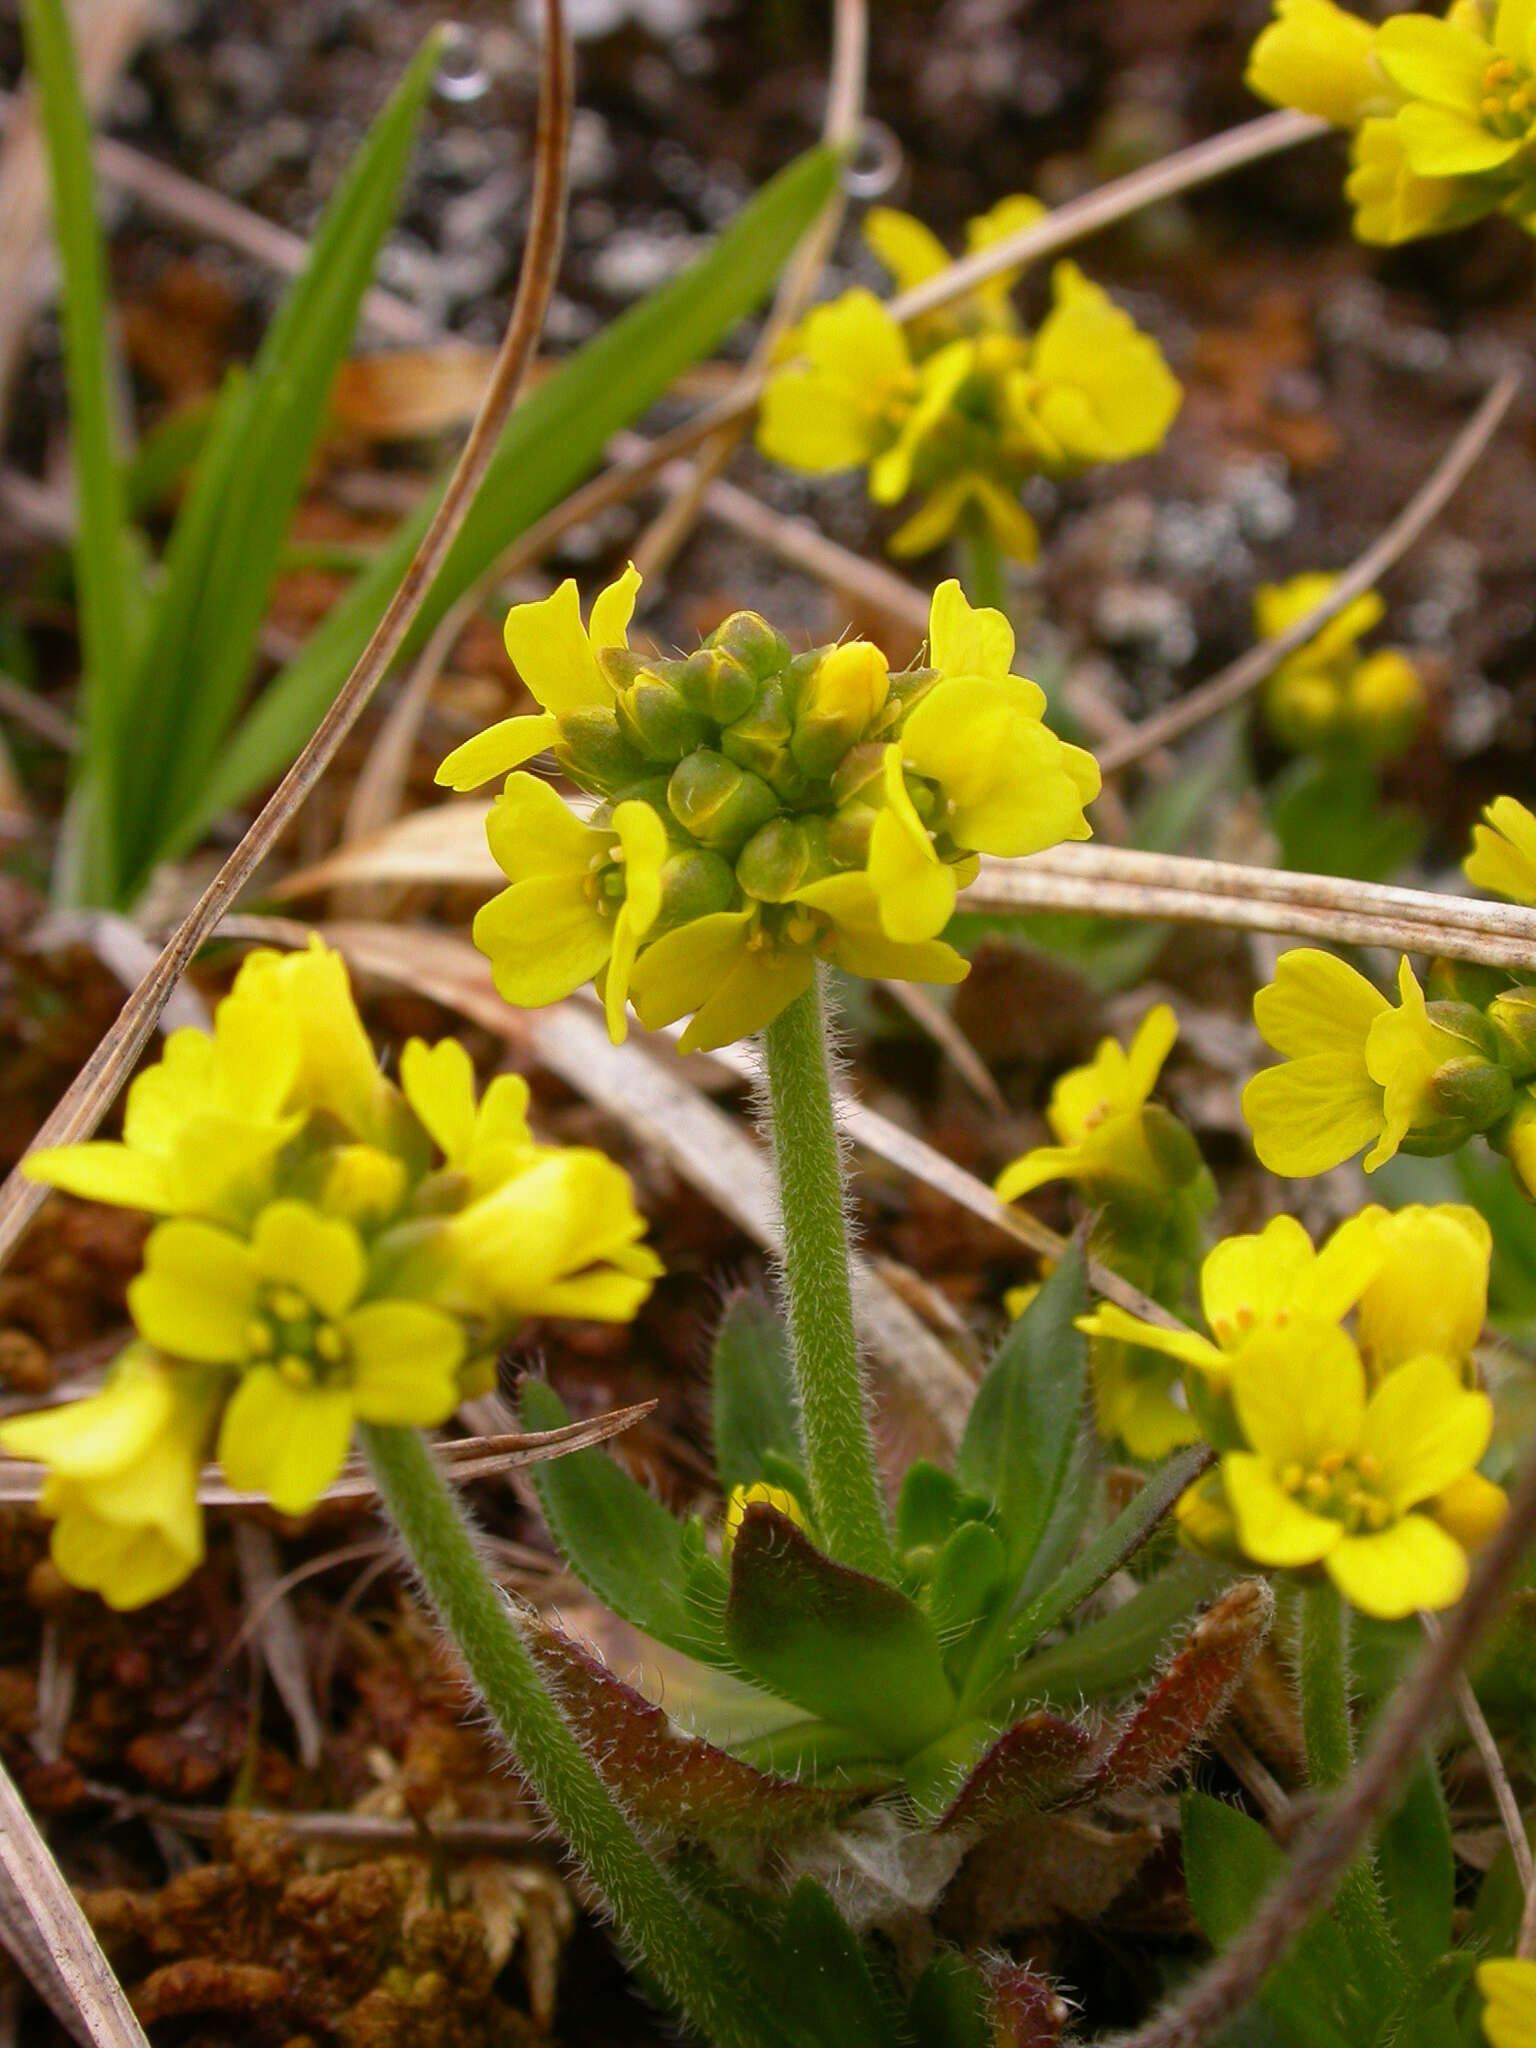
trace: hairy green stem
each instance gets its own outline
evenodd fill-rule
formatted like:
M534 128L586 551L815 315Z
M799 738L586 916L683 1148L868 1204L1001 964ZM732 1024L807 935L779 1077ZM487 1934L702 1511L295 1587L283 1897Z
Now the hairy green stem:
M692 2023L720 2048L788 2048L788 2043L725 1954L725 1926L706 1925L697 1906L687 1901L649 1855L603 1785L545 1686L514 1623L510 1604L484 1570L469 1523L418 1431L365 1424L363 1445L386 1507L443 1627L454 1641L477 1691L514 1753L517 1762L583 1868L611 1907L623 1943Z
M853 1317L844 1172L832 1097L824 986L819 978L765 1028L763 1033L774 1149L783 1224L783 1279L813 1505L821 1537L832 1557L856 1569L890 1579L895 1560L873 1453Z
M1299 1669L1302 1724L1310 1781L1319 1792L1333 1792L1350 1778L1355 1758L1350 1709L1350 1618L1347 1606L1330 1580L1324 1579L1306 1589L1302 1596ZM1405 1968L1390 1931L1374 1868L1368 1855L1356 1862L1344 1877L1335 1896L1334 1911L1359 1966L1385 1998L1395 2002L1405 1987Z

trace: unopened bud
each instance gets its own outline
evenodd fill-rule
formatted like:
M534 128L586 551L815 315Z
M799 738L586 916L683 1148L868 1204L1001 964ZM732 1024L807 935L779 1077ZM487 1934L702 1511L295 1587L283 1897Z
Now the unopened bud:
M779 798L759 776L710 748L698 747L684 757L672 774L667 787L667 804L679 824L704 846L734 850L779 811Z
M615 709L603 706L583 706L561 714L554 752L560 766L578 785L606 794L631 785L645 773L647 760L622 734Z
M680 852L669 857L660 869L661 909L649 935L652 939L671 929L729 908L735 891L735 878L730 865L720 854L700 848Z
M1521 985L1502 992L1488 1004L1485 1014L1497 1037L1501 1059L1518 1080L1536 1073L1536 987Z
M1453 1000L1435 1000L1426 1005L1427 1019L1436 1030L1459 1040L1467 1049L1469 1056L1476 1056L1488 1061L1496 1061L1499 1055L1499 1042L1492 1026L1479 1007L1471 1003Z
M1486 1012L1495 999L1510 989L1513 979L1508 971L1474 962L1448 959L1442 956L1431 961L1425 977L1425 992L1431 1003L1452 1002L1470 1005L1480 1011Z
M793 819L777 817L757 831L743 848L736 862L735 878L745 893L762 902L779 903L791 900L802 887L834 871L828 848L828 833L825 821L812 817Z
M406 1192L407 1174L404 1162L393 1154L365 1144L347 1144L325 1153L323 1175L318 1193L318 1206L327 1214L338 1216L366 1231L378 1230L395 1215Z
M887 702L890 680L884 655L870 643L854 641L828 649L801 685L791 749L798 764L813 778L829 775L849 749L863 738Z
M720 739L721 749L729 759L761 776L784 800L792 801L804 794L808 781L789 751L793 726L783 681L775 679L763 685L754 708L724 730Z
M1343 706L1338 686L1328 675L1313 669L1282 670L1273 677L1264 697L1265 718L1276 741L1290 752L1312 752L1327 744L1338 731Z
M1509 1159L1527 1194L1536 1198L1536 1101L1528 1090L1521 1090L1516 1107L1501 1130L1489 1133L1489 1141Z
M706 646L729 654L758 684L781 672L790 662L791 652L788 642L757 613L740 611L731 615L707 637Z
M1385 759L1400 753L1408 746L1422 723L1426 699L1422 677L1412 661L1395 649L1382 649L1363 660L1351 675L1347 687L1347 717L1352 728L1374 755Z
M680 663L676 679L678 688L687 703L717 725L726 726L746 714L756 701L760 685L752 673L724 648L703 647Z
M621 650L603 650L603 662L617 688L616 709L621 733L652 762L674 763L710 738L710 722L687 703L673 675L679 663L643 662L621 687L617 678L640 659Z
M1432 1113L1423 1122L1416 1122L1403 1144L1404 1151L1424 1156L1435 1156L1456 1150L1471 1136L1486 1131L1507 1116L1515 1098L1515 1085L1507 1067L1471 1054L1443 1061L1430 1078L1425 1088L1424 1105Z

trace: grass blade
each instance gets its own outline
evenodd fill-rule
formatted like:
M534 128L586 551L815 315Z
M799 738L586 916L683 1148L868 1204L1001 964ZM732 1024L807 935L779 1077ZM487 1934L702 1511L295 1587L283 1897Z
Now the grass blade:
M136 733L131 787L124 790L123 894L131 898L163 852L166 830L206 784L210 766L246 687L273 576L316 440L325 422L331 385L348 349L384 237L390 229L439 53L436 36L429 37L365 140L322 219L307 265L285 296L248 374L230 382L221 398L167 553L165 584L134 679Z
M595 466L610 435L645 411L688 366L709 353L733 325L765 297L793 247L832 189L841 160L830 150L815 149L793 162L756 196L714 245L684 273L604 329L522 403L505 431L489 473L406 645L413 648L516 536L563 497ZM176 830L177 846L184 849L220 810L240 800L282 768L321 718L414 547L431 509L426 505L396 534L253 708Z
M81 722L83 735L82 781L76 792L75 851L82 892L109 901L115 884L114 844L120 736L125 729L130 655L124 625L133 615L125 493L113 417L114 382L109 340L106 254L96 206L91 134L63 0L25 0L22 17L27 63L36 94L49 162L55 238L62 277L62 313L77 521L75 556L82 662Z

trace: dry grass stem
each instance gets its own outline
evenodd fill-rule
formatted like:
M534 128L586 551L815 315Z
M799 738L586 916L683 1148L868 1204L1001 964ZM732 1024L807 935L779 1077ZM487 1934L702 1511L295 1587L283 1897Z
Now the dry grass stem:
M1251 695L1291 654L1311 640L1330 619L1375 585L1426 531L1455 494L1490 443L1524 383L1523 371L1510 369L1499 377L1419 490L1373 544L1344 571L1326 597L1284 632L1256 645L1222 671L1102 750L1098 759L1106 776L1158 752L1172 741Z
M489 388L435 516L406 574L346 683L300 756L128 1001L108 1035L34 1140L36 1146L75 1142L89 1136L104 1116L155 1027L159 1014L204 941L313 789L392 661L437 575L488 467L538 338L557 267L563 232L573 73L559 0L546 0L545 58L532 219L516 299ZM17 1169L0 1189L0 1265L8 1258L46 1193Z

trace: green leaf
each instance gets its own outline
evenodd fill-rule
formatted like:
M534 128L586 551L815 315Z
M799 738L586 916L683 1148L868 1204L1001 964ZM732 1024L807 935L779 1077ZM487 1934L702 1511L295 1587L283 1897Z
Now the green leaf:
M583 1583L619 1616L663 1643L709 1662L721 1661L720 1645L705 1633L687 1591L684 1527L603 1450L594 1446L531 1468L543 1513L562 1554ZM563 1402L545 1382L529 1378L520 1389L520 1410L524 1428L534 1432L562 1427L571 1419Z
M763 1986L794 2038L809 2048L896 2048L898 2038L858 1938L843 1919L825 1890L811 1877L801 1878L790 1895L771 1966L771 1983Z
M925 2048L993 2048L989 1990L980 1973L968 1959L952 1951L937 1955L920 1976L911 1998L908 2016L908 2033Z
M495 458L450 556L418 616L406 648L418 646L446 611L523 531L591 473L611 436L649 408L688 366L706 355L770 292L787 257L834 187L841 162L835 152L817 148L799 157L758 193L712 247L682 274L605 328L518 405L502 436ZM312 733L347 676L411 559L436 502L436 493L391 539L248 714L179 832L183 845L227 807L281 771Z
M1153 1474L1106 1530L1077 1557L1055 1582L1030 1601L1018 1615L1009 1632L1008 1647L1013 1660L1023 1656L1038 1638L1079 1607L1152 1538L1165 1515L1210 1462L1210 1452L1199 1444L1177 1454Z
M1086 1263L1080 1245L1070 1244L1042 1288L1008 1332L977 1391L957 1457L955 1474L961 1485L993 1501L1004 1532L1008 1573L1016 1581L1021 1578L1052 1514L1080 1432L1087 1389L1087 1342L1074 1323L1087 1307Z
M1154 1668L1165 1654L1170 1635L1219 1588L1224 1575L1220 1568L1195 1559L1183 1559L1142 1586L1127 1602L1022 1663L987 1693L988 1710L1003 1716L1042 1701L1073 1708L1082 1700L1122 1691Z
M942 1642L948 1644L958 1639L983 1614L1009 1581L1009 1564L1004 1548L995 1531L985 1523L973 1520L957 1529L938 1553L924 1601L930 1619Z
M1191 1790L1181 1800L1183 1865L1191 1905L1200 1927L1218 1950L1227 1947L1249 1922L1265 1894L1286 1869L1286 1857L1259 1823L1224 1802ZM1348 1947L1333 1920L1323 1917L1313 1922L1266 1978L1259 2000L1296 2031L1308 2048L1360 2048L1372 2035L1354 2030L1341 2006L1353 1978Z
M1450 1950L1456 1874L1451 1832L1438 1770L1432 1752L1428 1751L1410 1780L1403 1800L1382 1828L1377 1843L1377 1868L1391 1929L1404 1956L1416 1973L1426 1971Z
M1304 757L1292 763L1269 791L1270 819L1280 843L1283 865L1292 869L1371 881L1386 880L1412 858L1425 837L1423 823L1413 813L1383 804L1378 770L1366 760Z
M713 1439L717 1474L723 1491L753 1483L764 1478L763 1453L774 1454L800 1468L803 1462L787 1333L781 1318L771 1305L752 1293L740 1293L728 1303L715 1340L712 1364Z
M884 1753L897 1759L915 1752L949 1724L956 1700L945 1676L939 1639L922 1611L898 1589L836 1563L819 1553L795 1524L764 1504L748 1507L731 1554L731 1587L725 1622L725 1642L744 1674L813 1715L863 1733Z
M360 305L391 224L440 51L440 37L428 38L366 138L323 216L304 269L284 297L248 375L225 388L167 552L164 587L137 671L133 792L125 807L127 884L140 886L188 813L201 808L211 768L245 691L281 550L327 410L331 386L352 339Z
M126 499L114 424L115 380L111 355L106 252L96 201L91 135L64 0L24 0L22 19L27 66L36 94L49 166L55 242L61 269L63 332L77 526L74 554L83 671L81 700L83 816L77 820L74 885L83 899L111 901L117 885L115 842L120 768L128 754L130 623L137 615L128 538Z

